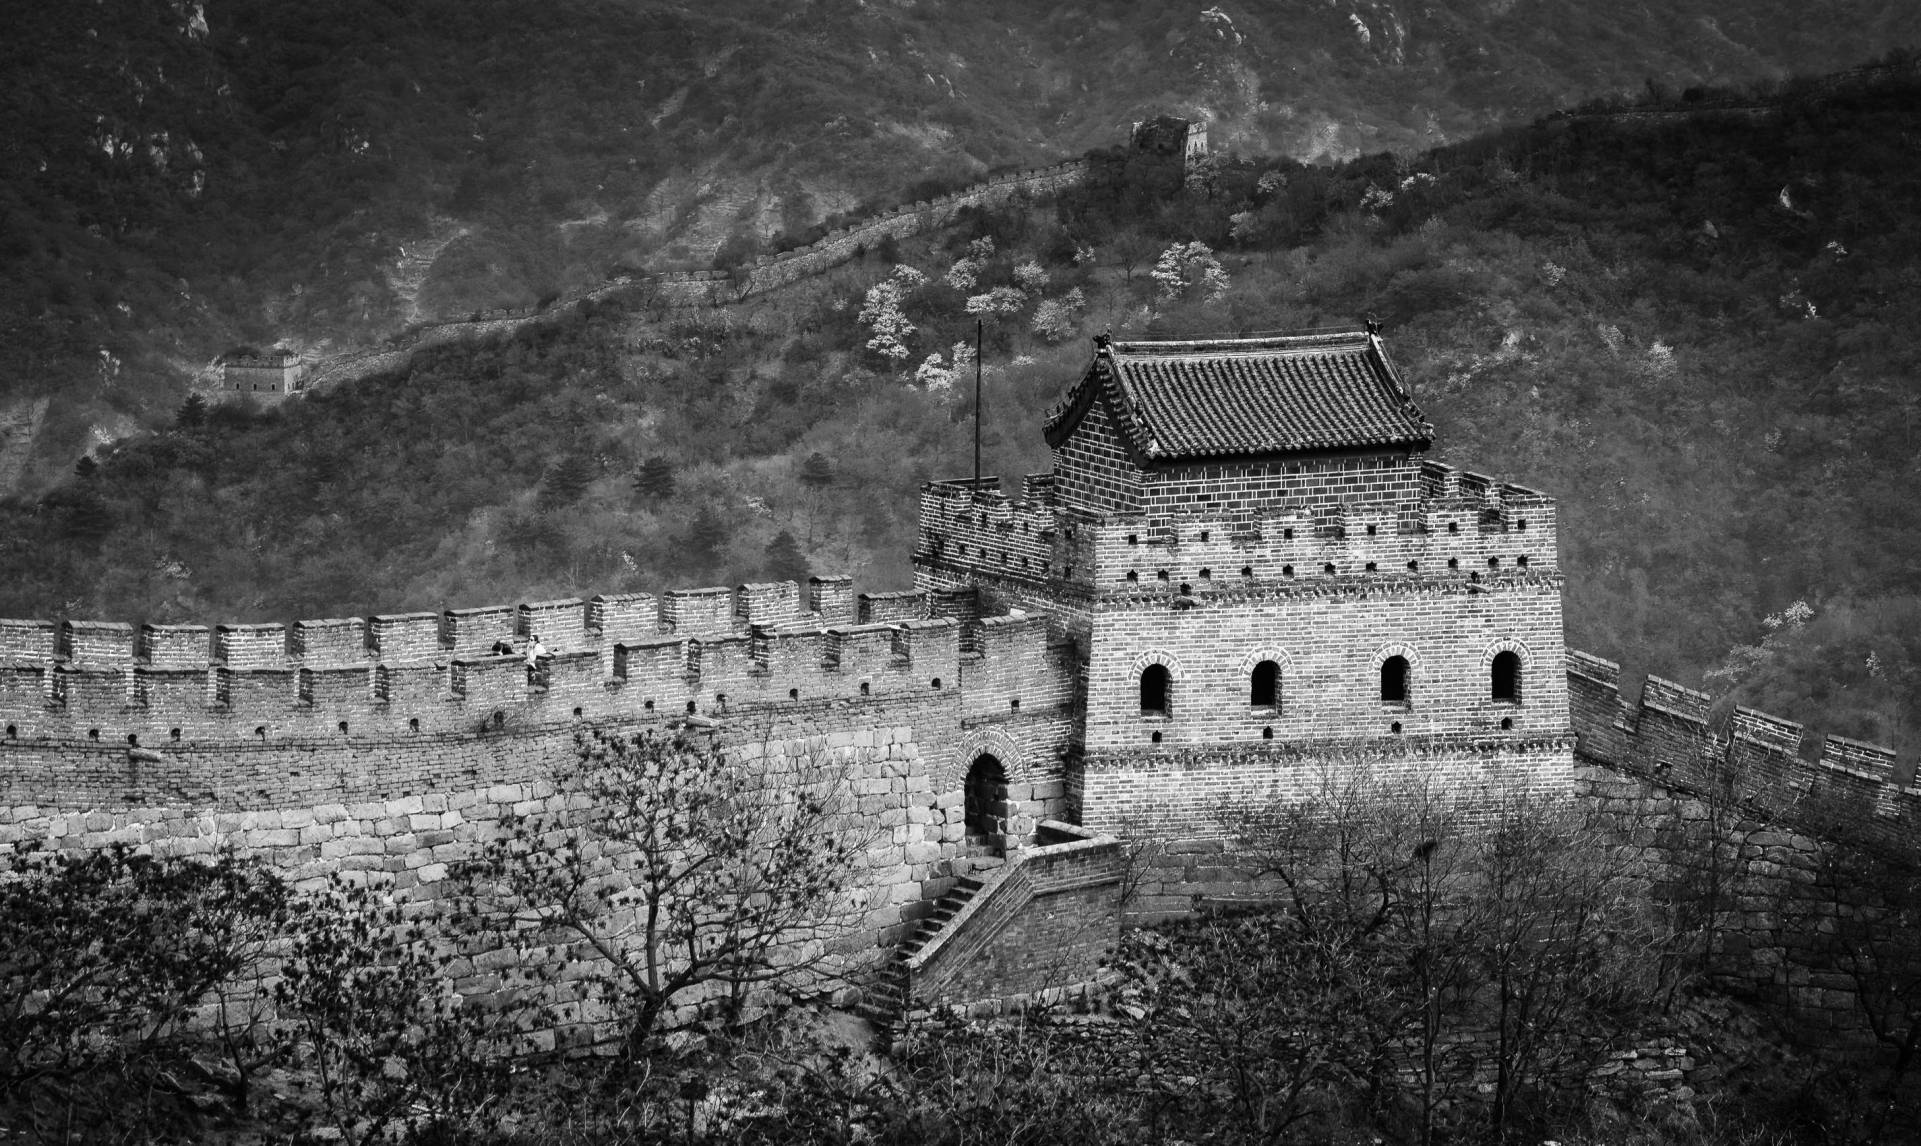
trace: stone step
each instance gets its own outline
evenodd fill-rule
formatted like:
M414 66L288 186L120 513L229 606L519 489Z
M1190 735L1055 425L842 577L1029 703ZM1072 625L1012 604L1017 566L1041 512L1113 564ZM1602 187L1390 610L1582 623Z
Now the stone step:
M929 914L921 918L897 949L895 957L880 970L873 985L865 994L856 1012L883 1031L891 1031L899 1026L906 1003L908 974L906 961L942 932L986 884L986 880L970 875L960 875L951 889L937 900ZM1000 866L1001 860L972 859L969 864L977 869Z

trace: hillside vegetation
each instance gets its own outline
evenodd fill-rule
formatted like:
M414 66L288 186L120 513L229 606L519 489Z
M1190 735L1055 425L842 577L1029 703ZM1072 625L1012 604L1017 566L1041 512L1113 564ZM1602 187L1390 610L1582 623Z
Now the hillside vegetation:
M904 585L919 481L968 471L973 325L985 319L987 471L1014 475L1047 467L1040 415L1084 367L1088 333L1151 336L1316 326L1377 314L1449 461L1559 496L1570 644L1835 732L1915 748L1921 607L1911 572L1921 532L1915 498L1921 403L1912 381L1921 352L1909 317L1921 306L1921 106L1912 69L1862 86L1791 85L1764 115L1560 118L1403 159L1385 154L1327 167L1274 158L1218 158L1184 182L1178 168L1118 151L1097 153L1089 185L1054 202L965 215L958 226L741 307L670 311L636 303L587 306L515 339L423 352L405 373L346 386L270 412L184 402L171 430L128 440L36 504L7 507L0 525L0 615L215 622L383 612L847 571L872 590Z
M325 351L366 344L414 320L531 303L624 267L697 266L734 257L885 200L959 185L991 169L1046 161L1121 139L1132 121L1167 110L1209 120L1217 145L1310 161L1432 146L1597 94L1639 88L1648 77L1671 87L1832 69L1921 36L1921 14L1903 0L1686 0L1682 3L1272 0L1194 8L1142 2L1060 5L734 0L688 5L616 0L265 3L261 0L111 0L21 7L0 46L0 104L11 127L0 144L0 252L11 272L0 285L0 489L39 491L80 452L164 420L218 353L240 342Z

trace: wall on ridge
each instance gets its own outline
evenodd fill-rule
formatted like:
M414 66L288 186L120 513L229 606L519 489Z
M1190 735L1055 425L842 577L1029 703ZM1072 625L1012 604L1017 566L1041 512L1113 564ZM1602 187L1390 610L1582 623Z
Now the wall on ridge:
M1826 737L1815 760L1801 757L1803 726L1743 707L1734 708L1723 729L1710 722L1710 697L1653 675L1647 678L1638 704L1630 704L1620 695L1618 664L1574 650L1567 655L1570 707L1582 761L1680 792L1691 792L1793 829L1820 833L1844 823L1851 839L1899 855L1921 855L1921 785L1902 786L1894 780L1895 750L1837 736Z
M1902 928L1887 896L1914 897L1914 866L1921 853L1921 789L1893 781L1893 750L1829 735L1815 760L1801 757L1802 726L1741 707L1720 727L1709 720L1710 697L1657 677L1648 677L1637 704L1620 695L1618 665L1571 651L1568 668L1580 797L1614 824L1678 916L1705 934L1707 967L1720 982L1779 1009L1805 1034L1864 1041L1869 1026L1863 1004L1877 997L1876 976L1897 982L1921 973L1921 935ZM1896 1006L1889 1009L1897 1035L1907 1024Z
M1051 194L1084 181L1089 165L1084 159L998 176L949 195L902 206L847 229L836 230L812 244L759 259L750 274L747 294L756 294L782 286L850 260L887 237L900 239L948 224L964 208L998 207L1023 194L1037 196Z
M717 270L673 271L641 276L624 275L588 289L569 293L541 307L495 308L469 317L421 324L391 337L383 347L323 359L312 369L308 389L401 368L418 349L515 331L528 325L562 316L581 303L622 295L650 297L669 307L700 307L738 301L783 287L852 260L887 237L900 239L948 224L964 207L998 207L1021 195L1044 196L1083 182L1089 169L1088 160L1078 159L992 178L949 195L898 207L848 228L835 230L812 244L761 258L739 275Z

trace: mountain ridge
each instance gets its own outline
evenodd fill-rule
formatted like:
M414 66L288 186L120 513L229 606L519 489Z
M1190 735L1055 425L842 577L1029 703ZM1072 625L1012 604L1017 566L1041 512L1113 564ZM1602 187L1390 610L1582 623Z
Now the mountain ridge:
M1046 9L1002 2L968 9L826 0L794 7L737 0L701 6L578 0L532 9L498 0L397 9L359 0L287 8L254 0L120 0L83 9L30 9L6 54L0 103L24 129L0 148L0 246L25 272L0 291L0 403L56 396L27 460L4 464L40 489L96 438L159 423L224 347L277 340L319 351L390 334L409 320L527 303L595 281L617 262L649 270L759 252L777 232L795 233L872 198L873 188L969 178L996 167L1039 162L1119 139L1132 119L1166 109L1209 119L1220 145L1323 158L1432 143L1653 75L1674 84L1833 67L1921 33L1921 16L1884 0L1839 0L1824 7L1821 39L1807 13L1773 0L1698 0L1658 13L1622 5L1609 22L1570 2L1396 4L1280 0L1186 11L1146 3ZM391 281L401 251L435 236L440 218L469 229L406 289ZM1592 29L1595 52L1565 50Z

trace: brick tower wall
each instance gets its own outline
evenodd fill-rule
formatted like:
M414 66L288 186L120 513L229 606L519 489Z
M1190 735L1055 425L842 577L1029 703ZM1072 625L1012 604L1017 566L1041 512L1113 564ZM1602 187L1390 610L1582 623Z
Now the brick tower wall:
M1200 593L1188 598L1146 598L1096 613L1085 745L1090 751L1148 745L1211 745L1278 740L1393 734L1428 735L1467 732L1563 736L1569 727L1557 577L1532 574L1474 594L1463 585L1312 586L1292 592L1273 587ZM1172 678L1167 716L1142 714L1140 679L1150 664L1165 665ZM1518 701L1496 700L1491 697L1491 661L1501 651L1514 651L1522 662ZM1410 661L1408 701L1381 700L1380 664L1390 654ZM1251 705L1251 673L1262 660L1279 665L1279 705Z

